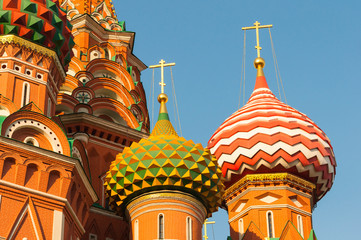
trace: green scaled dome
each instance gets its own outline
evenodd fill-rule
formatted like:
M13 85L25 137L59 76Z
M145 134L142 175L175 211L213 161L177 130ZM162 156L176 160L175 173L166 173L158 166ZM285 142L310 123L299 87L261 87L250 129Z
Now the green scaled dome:
M40 45L51 49L55 51L63 65L67 66L71 59L72 50L71 50L74 45L73 38L71 34L71 30L72 28L67 18L66 12L59 5L59 0L0 0L0 34L7 35L15 35L31 41Z
M208 210L209 217L221 204L221 200L224 190L220 169L215 158L207 148L203 148L201 144L196 144L191 140L188 141L182 137L179 137L170 122L165 107L165 101L161 101L161 109L158 120L151 135L148 139L141 139L139 143L133 142L130 147L126 147L122 153L118 154L115 161L113 161L107 174L105 180L106 193L109 200L110 205L121 211L126 204L133 198L145 192L162 189L183 191L191 194L200 199Z

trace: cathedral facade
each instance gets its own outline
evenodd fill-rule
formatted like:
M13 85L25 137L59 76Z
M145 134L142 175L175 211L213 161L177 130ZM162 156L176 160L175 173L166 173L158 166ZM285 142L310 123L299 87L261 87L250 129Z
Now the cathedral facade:
M279 101L269 89L263 72L264 60L258 57L254 62L257 70L256 86L247 104L227 119L215 132L205 147L177 135L169 119L166 106L168 96L162 92L158 97L160 109L157 123L151 132L145 92L139 75L148 67L132 53L135 33L126 30L125 23L118 20L111 0L0 0L0 9L0 239L109 240L148 240L158 239L201 240L203 222L220 208L228 210L231 240L270 239L316 239L312 224L312 211L317 201L323 197L331 187L334 179L336 163L330 141L322 130L305 115Z

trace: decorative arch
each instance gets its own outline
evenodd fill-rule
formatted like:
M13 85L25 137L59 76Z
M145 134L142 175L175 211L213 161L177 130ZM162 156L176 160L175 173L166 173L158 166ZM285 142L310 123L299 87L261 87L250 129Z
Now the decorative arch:
M133 115L134 115L138 122L143 122L144 118L143 112L141 110L138 105L134 104L130 107L132 108L130 109Z
M59 105L63 105L67 108L70 109L70 113L72 113L74 111L74 107L79 103L73 96L62 93L59 93L58 96L57 101L56 112L59 108ZM66 110L66 114L67 112L68 114L69 110L63 109Z
M126 89L131 90L135 88L135 86L131 76L130 75L126 70L124 67L119 67L119 66L116 62L108 60L102 59L96 59L92 61L87 65L87 71L92 72L95 78L96 77L104 77L103 74L108 74L112 75L113 78L124 85Z
M26 167L26 172L24 186L26 187L30 187L34 189L38 189L39 180L40 174L40 168L37 163L28 163Z
M88 82L93 80L94 79L94 75L92 73L85 71L80 71L82 72L78 72L75 76L75 77L78 81L79 85L79 87L82 86Z
M91 99L95 97L95 93L94 92L91 88L82 86L73 90L72 96L80 103L82 103L87 104Z
M81 85L76 77L76 74L75 76L67 75L65 81L61 86L60 88L60 92L64 92L69 94L70 96L73 90L74 89L80 86L82 86Z
M57 106L56 104L55 114L58 115L70 114L73 113L73 108L75 108L68 105L69 104L64 104L64 102L60 102L60 104L59 102Z
M69 69L71 69L76 73L81 71L85 71L84 65L80 60L79 58L75 57L74 56L69 64Z
M16 162L15 158L14 158L9 157L4 159L3 170L2 168L1 179L2 179L6 181L13 182L15 182L16 166Z
M125 106L129 106L135 103L135 102L128 90L120 83L116 80L105 78L98 78L95 80L93 80L87 83L86 86L91 88L96 93L100 91L98 90L105 89L106 89L113 92L117 95L117 100L121 99L121 101Z
M74 109L74 112L78 113L82 113L93 114L93 110L89 105L81 103L80 103L76 105Z
M0 115L5 116L7 116L13 113L18 110L14 103L9 99L5 97L1 94L0 95ZM5 112L8 115L4 115Z
M61 178L70 178L70 174L66 171L65 170L65 169L59 166L55 165L49 165L45 170L45 171L51 173L49 172L55 171L59 172Z
M11 138L15 137L19 137L18 141L24 140L26 136L26 132L20 130L24 129L31 130L33 135L29 135L44 141L42 142L45 149L46 149L69 156L70 156L70 147L68 142L67 137L61 128L53 121L40 113L32 111L24 111L26 110L16 112L7 117L3 123L1 133L3 136ZM29 109L32 107L28 105ZM42 146L39 141L40 147Z
M108 113L115 113L117 114L112 116L117 118L117 115L124 120L127 124L129 126L134 129L139 127L139 123L137 121L135 117L131 112L130 110L120 103L114 100L107 98L96 98L91 100L88 104L93 108L93 114L95 115L103 112L106 113L108 109Z
M50 171L48 180L47 189L47 193L57 195L59 195L60 190L61 186L61 176L60 172L56 170L51 170L53 171Z

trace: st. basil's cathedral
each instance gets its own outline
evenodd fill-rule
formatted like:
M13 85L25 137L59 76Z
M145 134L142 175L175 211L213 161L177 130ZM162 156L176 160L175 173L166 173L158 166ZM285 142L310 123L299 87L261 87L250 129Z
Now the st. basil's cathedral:
M247 103L223 122L213 134L206 147L178 135L169 118L166 104L169 98L163 91L158 97L159 113L155 128L151 130L145 92L140 78L141 72L148 67L132 53L135 33L126 30L124 22L118 20L111 0L0 0L0 203L0 239L39 240L51 239L56 240L201 240L203 224L220 207L228 211L231 240L262 240L266 239L293 240L317 240L312 223L312 212L316 204L331 189L335 176L336 162L330 142L325 133L307 116L277 99L268 86L263 69L266 62L258 55L254 63L256 69L255 87ZM258 31L261 27L257 21L254 28Z

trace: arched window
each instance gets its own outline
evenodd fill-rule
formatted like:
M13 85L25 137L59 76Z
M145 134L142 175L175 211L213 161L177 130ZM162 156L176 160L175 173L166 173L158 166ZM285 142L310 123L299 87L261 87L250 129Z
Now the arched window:
M163 214L159 214L158 217L158 239L164 239L164 216Z
M302 237L304 237L303 230L303 224L302 217L301 215L297 215L297 221L298 231Z
M274 226L273 215L272 211L268 211L266 214L267 221L267 225L268 237L270 238L274 238Z
M25 82L23 83L22 98L21 106L24 106L28 104L29 103L30 93L30 84L27 82Z
M137 219L134 224L134 240L139 240L139 222Z
M35 146L39 147L39 143L38 142L35 138L31 137L27 137L24 139L24 143L26 143L26 144Z
M186 219L186 230L187 240L192 240L192 221L191 217L188 216Z
M244 234L244 226L243 219L239 219L238 223L239 235L239 239L243 239L242 238Z

